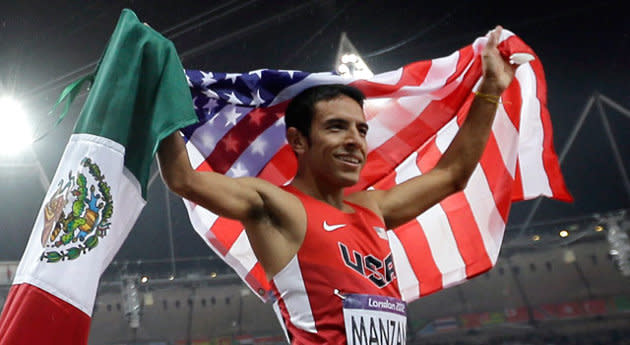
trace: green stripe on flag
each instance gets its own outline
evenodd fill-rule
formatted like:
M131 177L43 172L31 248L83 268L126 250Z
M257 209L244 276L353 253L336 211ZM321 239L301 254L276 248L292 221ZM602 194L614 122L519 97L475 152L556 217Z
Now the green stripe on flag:
M125 166L137 179L141 185L143 198L145 196L152 161L161 140L174 131L197 121L184 71L173 43L151 28L141 23L131 10L124 9L119 21L99 64L91 90L75 126L74 133L87 133L109 138L126 147Z

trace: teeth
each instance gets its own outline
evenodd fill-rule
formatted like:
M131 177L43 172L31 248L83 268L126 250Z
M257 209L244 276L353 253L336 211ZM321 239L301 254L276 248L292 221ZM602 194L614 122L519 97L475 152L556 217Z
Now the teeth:
M349 157L343 156L339 158L343 159L342 160L350 163L357 164L359 163L359 160L353 157Z

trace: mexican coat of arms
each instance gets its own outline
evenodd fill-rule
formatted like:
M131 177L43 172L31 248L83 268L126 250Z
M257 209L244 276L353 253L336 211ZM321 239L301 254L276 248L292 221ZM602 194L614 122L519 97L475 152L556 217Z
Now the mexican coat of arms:
M44 224L41 237L41 244L44 249L39 259L51 263L67 260L73 260L90 251L98 245L99 239L105 237L110 226L110 219L114 210L110 187L97 164L93 163L91 159L86 157L79 163L87 172L79 171L75 173L70 171L66 180L60 180L54 193L44 205Z

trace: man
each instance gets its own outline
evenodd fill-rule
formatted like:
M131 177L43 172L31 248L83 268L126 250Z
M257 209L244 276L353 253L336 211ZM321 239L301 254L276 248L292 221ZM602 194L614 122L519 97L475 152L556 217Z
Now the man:
M446 197L463 189L472 173L486 145L500 96L514 78L514 68L503 59L496 48L502 28L498 26L491 34L482 55L483 77L466 120L450 146L434 169L388 190L373 190L344 195L344 189L356 183L367 156L366 136L368 128L362 108L363 96L358 90L343 85L323 86L308 89L293 99L285 114L287 141L294 151L298 162L297 174L289 186L279 187L258 178L231 178L212 172L198 172L191 168L183 141L177 132L162 141L158 154L163 179L175 193L219 215L240 221L245 228L251 246L271 283L283 323L293 344L338 344L367 342L373 325L392 325L392 337L404 338L404 323L396 323L400 296L390 248L384 229L393 229L411 220ZM365 300L370 305L362 309L353 304L355 300Z

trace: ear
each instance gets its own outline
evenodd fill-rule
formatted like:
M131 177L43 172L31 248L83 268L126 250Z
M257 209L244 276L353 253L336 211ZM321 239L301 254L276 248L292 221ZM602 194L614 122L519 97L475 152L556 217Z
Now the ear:
M308 145L308 141L306 137L298 130L294 127L289 127L286 132L286 135L288 143L296 154L301 154L307 149Z

